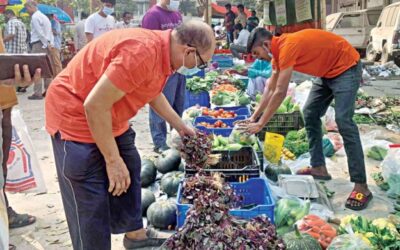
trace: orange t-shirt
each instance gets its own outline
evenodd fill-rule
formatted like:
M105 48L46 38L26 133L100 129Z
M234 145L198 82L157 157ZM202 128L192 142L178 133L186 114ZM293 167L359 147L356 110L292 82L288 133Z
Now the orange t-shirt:
M83 105L84 101L100 78L104 73L116 87L127 94L112 107L112 118L113 136L118 136L125 132L129 127L128 121L145 105L161 93L167 78L171 74L170 53L170 38L171 30L161 31L153 31L136 28L138 29L123 29L111 31L94 40L85 46L71 61L66 68L53 80L46 94L46 129L52 135L60 131L62 139L87 143L94 143L87 121Z
M283 70L292 66L295 71L319 77L330 78L334 78L353 66L359 61L360 56L356 50L343 38L330 32L316 29L307 29L289 34L284 34L279 37L272 37L271 50L273 57L272 66L277 70Z

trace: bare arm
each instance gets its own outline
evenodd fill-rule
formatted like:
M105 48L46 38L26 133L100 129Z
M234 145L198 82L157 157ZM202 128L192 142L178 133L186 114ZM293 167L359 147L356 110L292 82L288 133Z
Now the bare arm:
M251 123L248 130L252 133L258 133L265 125L271 118L279 107L286 96L289 83L293 70L293 66L280 72L279 75L276 86L272 91L271 95L267 104L268 105L260 119L257 123Z
M94 38L93 34L91 33L86 32L85 34L86 36L87 43L91 42Z
M105 160L106 164L107 173L110 183L109 190L107 190L115 196L118 196L127 190L130 185L130 176L126 166L120 155L117 144L112 132L112 118L111 111L114 103L120 100L125 94L124 92L120 90L109 80L107 76L103 75L89 94L84 103L84 107L89 127L92 135Z
M179 116L173 109L168 102L164 94L160 94L157 98L150 102L150 106L163 118L175 129L182 135L188 134L189 135L194 135L194 131L186 126L185 124Z
M270 99L276 86L279 75L279 72L273 72L273 73L270 79L269 78L269 83L266 90L263 94L261 99L260 103L255 111L252 116L250 120L254 122L255 121L258 119L267 107Z

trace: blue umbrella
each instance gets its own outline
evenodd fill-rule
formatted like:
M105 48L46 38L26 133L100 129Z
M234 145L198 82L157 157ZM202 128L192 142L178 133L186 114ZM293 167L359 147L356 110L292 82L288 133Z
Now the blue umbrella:
M66 12L59 8L54 6L42 4L38 4L37 6L39 11L46 15L49 14L54 14L59 21L66 23L72 23L72 19ZM24 8L19 12L26 12L26 8Z

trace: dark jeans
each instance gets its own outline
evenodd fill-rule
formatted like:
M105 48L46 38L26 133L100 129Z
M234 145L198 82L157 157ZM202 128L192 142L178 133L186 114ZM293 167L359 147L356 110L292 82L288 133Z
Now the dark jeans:
M230 50L231 50L233 56L237 58L242 59L241 53L242 54L243 54L247 52L247 48L244 46L233 44L230 46Z
M120 154L124 161L130 173L131 184L126 193L118 197L112 196L108 191L109 183L106 171L106 167L104 159L96 144L81 143L62 140L58 132L52 139L53 149L56 163L58 179L65 212L72 241L73 249L78 250L88 250L92 249L101 250L111 250L111 233L118 234L138 230L143 228L141 205L141 184L140 176L141 160L134 143L135 137L135 132L130 129L119 137L115 138Z
M184 108L186 79L185 76L178 73L175 73L169 77L165 86L163 90L163 93L172 107L179 116L182 116ZM167 126L165 120L159 116L156 112L150 109L149 120L150 130L153 142L155 148L160 148L166 146L167 136Z
M323 117L332 101L335 100L335 118L340 134L343 138L344 142L344 146L348 159L348 164L351 181L357 183L366 183L366 178L364 156L358 128L353 119L356 97L361 81L362 67L359 61L358 64L352 67L335 78L322 78L322 83L315 83L312 88L304 108L304 113L305 125L310 145L311 163L311 167L325 166L325 159L323 154L321 121L321 117Z

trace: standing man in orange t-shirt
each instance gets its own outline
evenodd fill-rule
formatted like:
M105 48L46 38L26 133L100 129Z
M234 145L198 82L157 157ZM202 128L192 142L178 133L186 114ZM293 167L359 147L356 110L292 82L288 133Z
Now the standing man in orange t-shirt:
M124 246L128 249L156 246L160 246L164 240L155 230L143 229L141 202L140 157L135 145L135 133L129 126L129 120L147 103L164 119L182 135L193 135L194 131L185 124L169 104L162 91L169 75L176 71L184 72L197 67L203 67L202 60L209 61L215 48L215 39L211 27L201 22L191 21L179 26L175 30L155 31L140 29L121 29L108 32L86 45L54 80L50 86L46 98L46 129L51 134L58 177L65 212L74 249L86 249L107 250L111 249L111 233L119 234L125 233Z
M259 59L272 61L274 71L269 84L258 108L250 119L252 122L249 126L249 132L258 133L272 117L286 96L289 83L293 70L322 78L322 83L314 83L304 108L304 118L310 147L311 161L311 168L302 169L298 174L311 174L315 179L330 180L331 176L327 172L322 145L321 117L325 114L331 102L335 100L336 121L341 135L344 141L344 145L348 159L348 164L351 181L355 183L354 188L346 202L346 207L353 210L360 210L365 209L372 198L372 194L367 186L363 151L357 125L353 122L354 105L361 80L362 68L359 54L345 39L332 33L320 30L308 29L290 34L285 34L279 37L275 37L268 31L262 28L256 28L250 35L247 50Z

